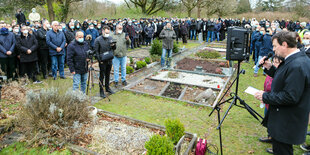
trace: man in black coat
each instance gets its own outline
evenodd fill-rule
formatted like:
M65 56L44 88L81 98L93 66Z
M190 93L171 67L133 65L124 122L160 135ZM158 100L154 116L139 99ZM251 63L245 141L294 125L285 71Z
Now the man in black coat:
M34 35L29 34L29 29L25 26L24 26L21 28L22 34L17 40L16 46L20 51L20 59L22 70L27 74L28 78L33 80L34 83L41 83L41 81L38 81L36 78L35 71L36 67L36 63L38 59L37 54L38 43L37 40ZM21 74L24 75L24 73Z
M46 34L49 30L48 27L49 23L46 19L44 22L43 20L43 27L38 30L37 33L37 37L39 45L39 61L41 69L43 76L44 79L47 79L47 75L48 67L47 69L49 58L49 48L46 42Z
M303 40L304 48L306 49L304 49L306 54L307 54L308 57L310 57L310 32L306 32L304 35Z
M21 7L20 9L18 9L16 14L15 15L16 19L17 17L17 24L19 25L23 25L21 24L25 25L26 23L26 18L22 11Z
M84 94L86 90L87 74L88 70L87 57L87 51L89 50L89 46L87 42L84 41L84 33L81 31L77 31L76 34L75 40L70 43L67 48L68 55L67 57L67 61L69 68L70 71L73 75L73 90L77 90L79 89L79 85L81 86L81 90Z
M100 73L100 78L99 76L100 84L99 83L100 91L100 97L104 98L107 96L104 94L103 85L103 81L105 77L105 81L104 85L107 93L108 91L110 94L114 94L114 92L110 89L109 85L110 81L110 73L112 66L112 62L113 56L112 54L112 58L105 60L102 59L106 56L104 55L109 55L108 53L117 47L113 46L112 45L112 38L110 35L110 29L108 26L104 26L102 30L102 36L97 37L94 44L94 49L96 53L97 59L99 63Z
M308 119L310 106L310 71L310 60L306 55L304 51L297 50L296 35L294 32L288 32L282 31L274 35L272 39L274 52L278 56L284 58L284 62L279 65L277 69L273 66L269 60L264 63L263 58L260 62L265 68L265 73L274 78L271 87L271 92L260 91L255 94L255 98L266 104L269 104L269 109L263 122L267 127L268 132L272 138L272 145L274 154L279 155L293 155L293 144L300 144L305 141L308 123Z

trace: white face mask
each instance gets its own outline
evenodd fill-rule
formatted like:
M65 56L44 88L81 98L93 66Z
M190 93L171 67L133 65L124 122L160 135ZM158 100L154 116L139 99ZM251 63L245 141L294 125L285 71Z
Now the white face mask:
M24 34L28 34L28 30L24 30L23 32Z
M305 46L310 45L310 40L306 39L305 40L304 38L303 43Z
M90 29L94 29L94 27L90 27Z
M109 34L104 34L105 39L106 38L109 37Z
M121 32L122 34L122 30L121 30L116 31L120 34Z

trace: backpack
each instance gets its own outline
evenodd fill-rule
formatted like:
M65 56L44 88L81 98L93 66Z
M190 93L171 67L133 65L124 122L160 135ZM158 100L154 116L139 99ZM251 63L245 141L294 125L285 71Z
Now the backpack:
M205 155L207 148L207 141L204 139L202 139L198 138L195 151L195 155Z

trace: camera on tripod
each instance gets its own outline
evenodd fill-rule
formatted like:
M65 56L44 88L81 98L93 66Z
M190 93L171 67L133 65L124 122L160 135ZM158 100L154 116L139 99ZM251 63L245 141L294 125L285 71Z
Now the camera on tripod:
M88 50L87 52L86 50L87 56L88 59L92 59L95 55L95 52L92 50Z
M227 33L228 31L227 40L226 59L226 60L233 61L238 61L249 60L250 54L250 38L251 30L249 29L244 28L240 27L229 27Z

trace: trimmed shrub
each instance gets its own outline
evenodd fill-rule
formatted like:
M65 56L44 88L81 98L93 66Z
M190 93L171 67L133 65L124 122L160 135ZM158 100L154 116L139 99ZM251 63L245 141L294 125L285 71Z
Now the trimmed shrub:
M219 52L215 51L203 51L196 53L196 56L201 58L208 59L215 59L221 57L221 54Z
M171 120L169 119L165 121L166 133L167 135L173 143L173 144L177 144L181 137L185 134L185 130L184 125L179 121L181 120Z
M150 138L150 140L145 143L145 147L147 150L147 155L173 155L175 154L173 150L174 149L174 145L173 144L166 136L154 135Z
M145 57L145 61L148 65L149 64L151 63L151 59L149 57Z
M142 61L137 61L136 66L137 70L147 66L146 62Z
M178 53L179 52L179 48L177 44L174 42L173 47L173 53Z
M159 55L160 56L162 52L162 42L157 39L155 39L154 38L153 43L149 52L150 52L150 55Z
M133 67L130 66L126 66L126 74L130 74L134 72L134 71Z

